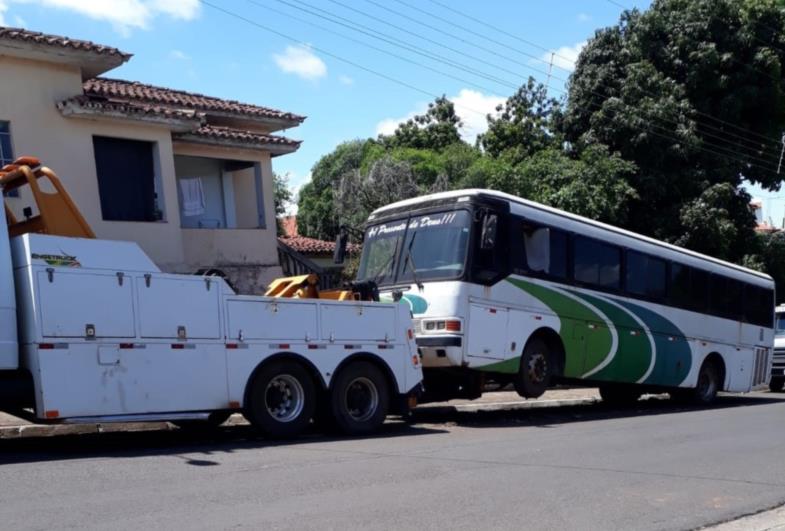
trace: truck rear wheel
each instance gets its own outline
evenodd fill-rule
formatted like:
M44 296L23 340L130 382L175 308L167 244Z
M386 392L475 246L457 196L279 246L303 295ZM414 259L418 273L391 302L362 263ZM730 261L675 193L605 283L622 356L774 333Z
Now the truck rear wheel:
M351 435L367 434L379 428L383 423L386 417L389 405L390 393L388 384L382 372L372 363L364 361L358 361L350 364L340 371L334 380L330 394L330 412L332 420L337 428L344 433Z
M272 437L285 438L296 436L305 430L314 414L316 403L315 387L311 377L303 366L293 361L276 361L262 368L255 377L250 389L246 416L251 424Z
M514 383L515 389L520 396L527 398L537 398L545 392L550 383L554 368L554 359L545 341L537 337L530 340L526 345L521 357L519 371Z

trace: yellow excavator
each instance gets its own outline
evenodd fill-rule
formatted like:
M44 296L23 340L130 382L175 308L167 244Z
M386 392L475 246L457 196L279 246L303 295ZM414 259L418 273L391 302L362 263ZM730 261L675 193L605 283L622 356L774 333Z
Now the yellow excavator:
M4 204L9 233L11 237L27 233L37 233L82 238L95 238L95 234L55 173L50 169L42 165L40 159L30 156L18 157L13 163L0 167L0 186L6 195L13 190L29 187L35 206L24 208L24 219L19 220L9 208L7 200ZM373 287L361 286L348 290L320 290L316 273L275 279L268 287L265 296L280 298L297 298L324 299L340 301L379 300ZM48 181L52 191L45 191L41 181Z

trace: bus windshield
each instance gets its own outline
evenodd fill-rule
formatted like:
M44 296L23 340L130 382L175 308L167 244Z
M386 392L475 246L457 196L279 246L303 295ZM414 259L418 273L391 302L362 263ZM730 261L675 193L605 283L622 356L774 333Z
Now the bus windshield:
M775 335L780 336L785 335L785 313L780 313L776 313L775 330Z
M462 275L465 265L471 219L470 212L463 210L431 214L387 222L369 227L364 240L363 251L357 276L360 281L374 280L378 285L419 281L456 278Z

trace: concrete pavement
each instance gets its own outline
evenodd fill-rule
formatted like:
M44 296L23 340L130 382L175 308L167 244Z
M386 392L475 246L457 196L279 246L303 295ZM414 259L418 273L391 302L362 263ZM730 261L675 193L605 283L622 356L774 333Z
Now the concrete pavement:
M488 392L480 399L475 401L457 400L446 403L430 404L421 406L421 410L426 411L432 414L436 412L532 408L577 405L599 401L599 394L595 388L578 388L574 389L556 389L548 391L537 400L524 400L514 392ZM177 428L167 422L89 424L70 425L66 424L37 424L15 416L0 412L0 439L66 435L106 433L129 431L169 430ZM240 415L234 415L226 423L230 425L242 425L247 423Z
M199 436L170 430L0 441L0 477L5 500L0 506L0 518L6 528L137 529L141 527L205 529L460 529L649 530L694 529L785 504L785 396L758 392L744 396L725 396L711 408L689 408L661 400L644 400L630 408L612 408L600 403L518 410L419 410L413 425L390 421L377 437L332 439L313 432L286 444L260 438L244 425Z

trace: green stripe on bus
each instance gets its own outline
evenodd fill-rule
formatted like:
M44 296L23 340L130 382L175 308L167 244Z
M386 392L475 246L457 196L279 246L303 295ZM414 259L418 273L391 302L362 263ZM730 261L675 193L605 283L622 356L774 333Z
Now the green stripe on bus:
M616 352L610 362L604 367L590 376L591 379L612 381L636 382L644 376L651 364L651 358L653 354L648 336L637 321L625 310L597 297L569 290L569 292L587 301L605 314L612 322L618 337ZM587 368L587 372L593 369Z
M550 288L519 279L507 278L508 282L533 296L547 306L560 320L560 328L559 332L565 348L565 363L564 376L571 377L581 377L586 371L586 351L583 338L585 334L586 322L599 322L604 323L604 319L587 306L572 298ZM594 338L592 351L603 354L594 354L590 357L599 359L594 366L607 356L612 344L612 335L606 326L596 329L597 333Z
M691 348L684 334L674 323L660 315L644 307L625 301L617 300L617 302L637 315L646 325L652 333L656 348L656 356L655 365L651 373L643 383L667 386L678 386L683 382L689 373L692 362Z

